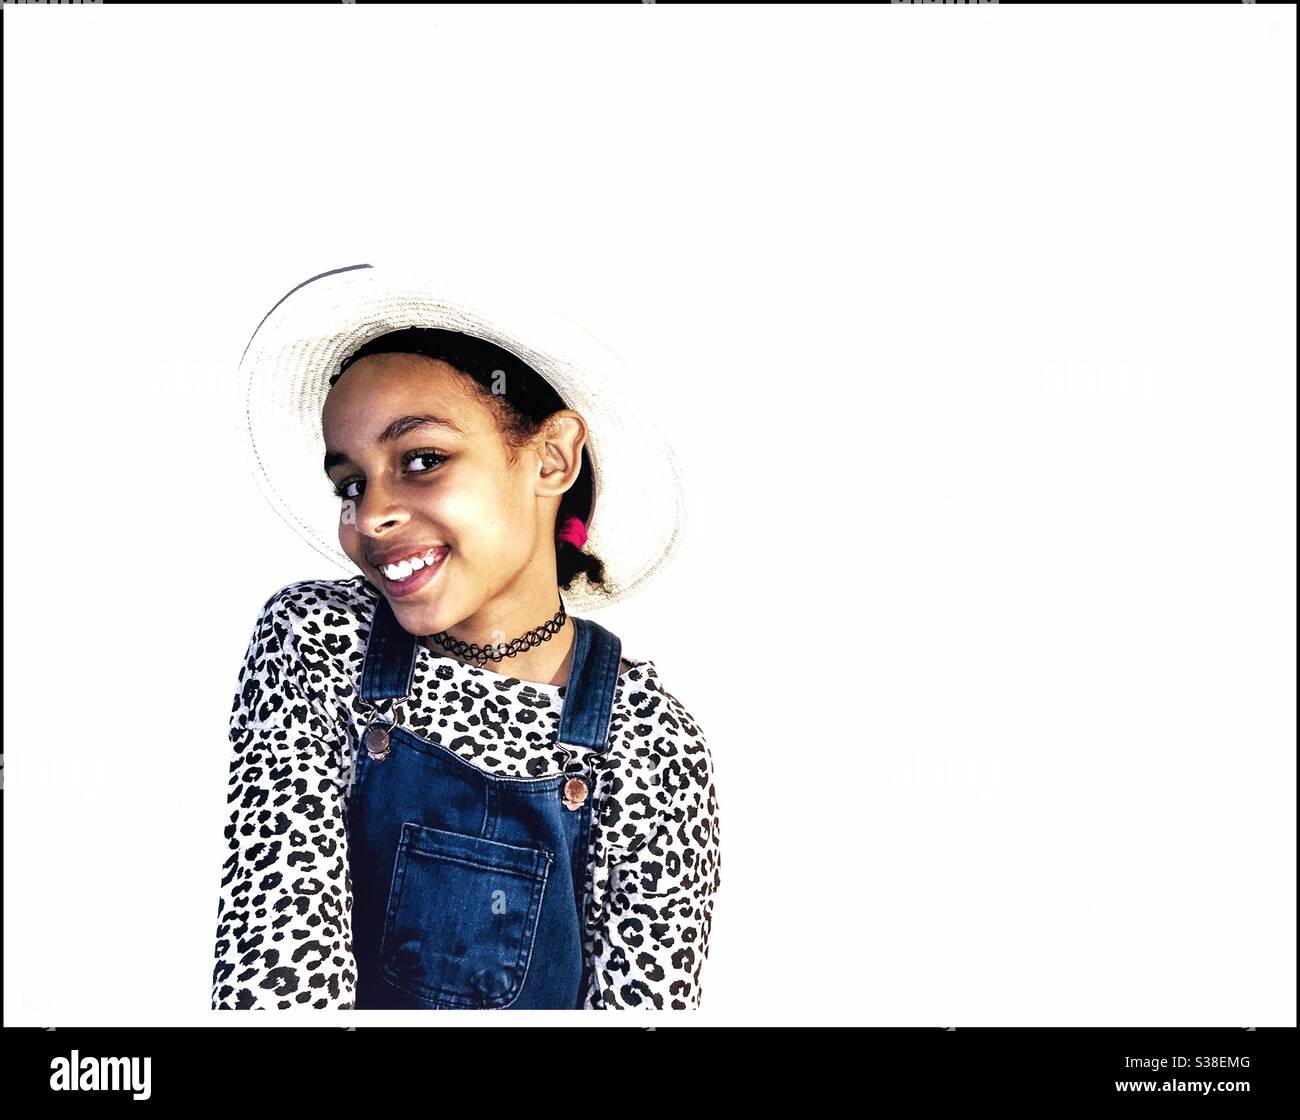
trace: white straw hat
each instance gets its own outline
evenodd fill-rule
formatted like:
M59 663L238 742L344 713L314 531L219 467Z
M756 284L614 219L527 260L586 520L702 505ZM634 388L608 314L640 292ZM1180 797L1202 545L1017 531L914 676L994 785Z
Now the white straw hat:
M666 563L679 544L686 524L680 464L657 425L646 414L645 401L654 386L638 380L615 354L567 316L537 306L534 295L510 289L506 283L440 275L432 269L358 264L315 275L292 289L265 315L241 357L235 389L237 422L245 455L261 490L272 506L313 548L355 576L360 571L337 543L340 505L321 469L325 449L320 412L340 363L362 345L389 332L411 327L438 327L484 339L511 352L543 377L588 424L587 450L592 466L592 505L584 548L604 563L606 594L593 588L581 573L562 594L569 609L582 613L618 601L644 586Z

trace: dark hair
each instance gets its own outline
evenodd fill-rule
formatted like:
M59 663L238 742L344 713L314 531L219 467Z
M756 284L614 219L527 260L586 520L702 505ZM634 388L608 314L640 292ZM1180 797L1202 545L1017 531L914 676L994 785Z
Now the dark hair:
M516 451L541 431L546 418L568 407L552 386L524 361L503 348L485 340L447 329L415 327L389 332L363 345L340 363L339 371L329 378L331 388L354 361L374 353L413 353L443 360L476 385L482 399L493 411L509 450L510 462L516 461ZM604 566L598 557L556 538L557 586L567 590L580 574L596 590L606 592ZM584 444L578 478L563 495L557 513L557 527L572 515L588 523L592 510L592 470L588 449Z

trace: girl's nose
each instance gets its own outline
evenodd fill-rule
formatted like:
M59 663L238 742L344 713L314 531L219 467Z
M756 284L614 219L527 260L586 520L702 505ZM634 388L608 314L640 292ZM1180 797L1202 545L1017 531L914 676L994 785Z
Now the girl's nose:
M367 486L357 506L355 517L358 531L371 535L404 524L409 518L409 512L399 503L393 499L381 485Z

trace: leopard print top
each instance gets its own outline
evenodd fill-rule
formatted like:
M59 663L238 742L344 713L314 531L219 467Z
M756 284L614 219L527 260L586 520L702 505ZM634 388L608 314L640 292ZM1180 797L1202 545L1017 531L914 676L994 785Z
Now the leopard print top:
M352 1008L357 971L351 948L351 888L343 814L349 762L374 711L360 699L360 677L377 590L360 574L349 579L296 581L275 593L262 607L241 668L229 721L228 856L223 864L211 999L213 1009ZM632 665L618 679L606 754L587 753L593 772L592 842L585 880L589 908L584 943L593 978L582 1005L588 1009L688 1009L698 1007L720 865L718 812L710 750L692 716L662 685L652 661L623 658ZM537 777L562 773L565 751L556 745L564 687L523 681L463 663L418 645L413 701L403 706L401 722L417 735L435 738L466 761L494 775Z

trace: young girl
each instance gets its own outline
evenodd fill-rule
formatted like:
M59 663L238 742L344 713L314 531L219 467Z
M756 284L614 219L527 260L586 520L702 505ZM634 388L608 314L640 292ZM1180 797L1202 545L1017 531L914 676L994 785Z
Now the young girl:
M698 1008L721 861L711 753L691 714L665 689L652 661L624 655L618 636L570 610L601 606L642 588L680 539L682 510L673 453L636 414L637 387L611 354L573 324L488 301L473 303L425 278L358 265L313 277L289 293L263 320L241 362L241 412L257 479L279 512L321 552L341 557L317 532L320 489L332 492L341 554L361 574L291 583L266 600L247 648L230 717L229 855L223 867L211 1001L214 1008Z

